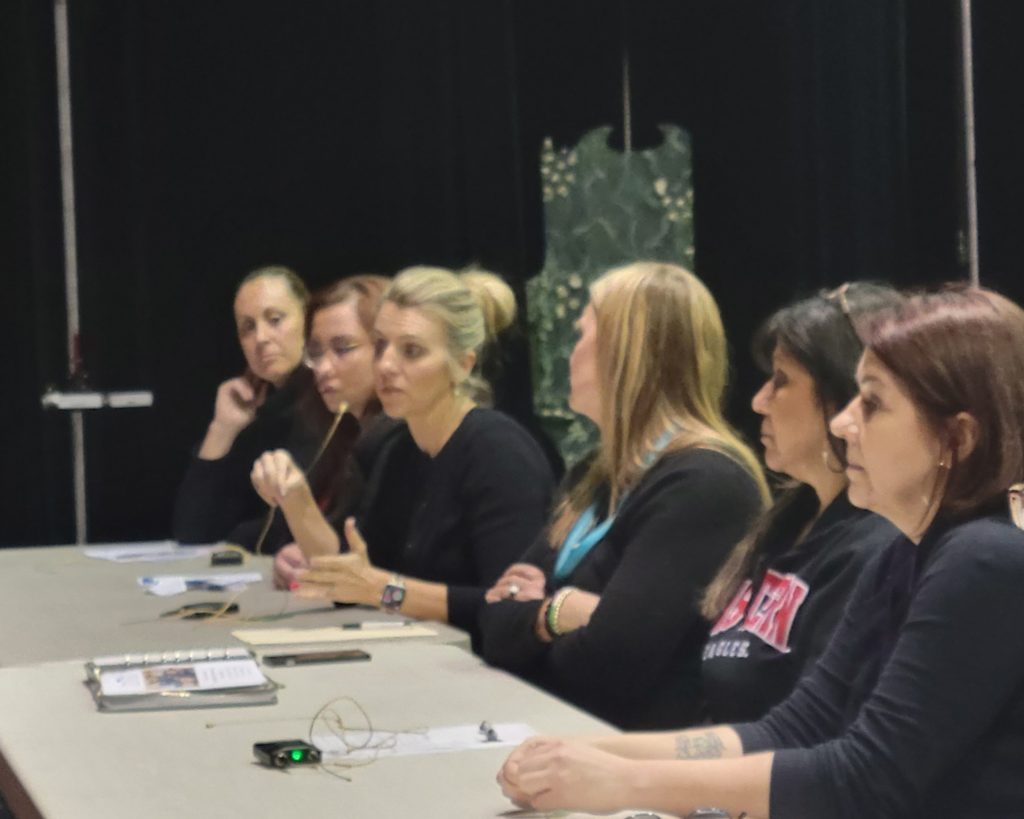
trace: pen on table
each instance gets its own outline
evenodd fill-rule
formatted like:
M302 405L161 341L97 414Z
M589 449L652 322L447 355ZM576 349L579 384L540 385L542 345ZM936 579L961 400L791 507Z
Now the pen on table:
M368 621L353 623L344 623L341 627L346 630L382 629L389 628L407 626L412 624L412 621L404 620L383 620L379 621Z

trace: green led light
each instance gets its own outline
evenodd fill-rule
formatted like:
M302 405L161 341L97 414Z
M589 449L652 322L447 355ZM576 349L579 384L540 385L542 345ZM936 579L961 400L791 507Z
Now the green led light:
M304 758L305 754L304 750L296 749L290 752L291 759L295 762L301 762Z

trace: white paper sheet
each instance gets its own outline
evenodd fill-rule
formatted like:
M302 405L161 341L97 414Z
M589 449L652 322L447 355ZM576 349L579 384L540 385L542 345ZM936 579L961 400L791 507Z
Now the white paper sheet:
M346 731L343 738L327 732L319 733L315 731L313 737L314 744L321 750L325 761L411 755L447 753L513 746L538 733L525 723L499 723L492 726L496 740L488 741L478 725L467 725L427 728L419 732L395 733L380 731L372 733L361 731Z
M232 632L232 636L252 646L302 645L309 644L391 639L435 637L437 632L419 624L402 625L397 623L389 626L375 624L371 627L355 628L347 628L342 626L311 628L242 629Z
M263 576L257 572L231 572L227 573L180 575L156 575L139 577L138 582L147 592L159 596L169 596L179 594L189 590L210 591L239 590L249 583L260 582Z

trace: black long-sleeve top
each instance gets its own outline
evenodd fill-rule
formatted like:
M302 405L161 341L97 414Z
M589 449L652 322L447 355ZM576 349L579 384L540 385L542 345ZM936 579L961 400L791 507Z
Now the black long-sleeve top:
M699 613L700 599L706 586L762 506L757 486L749 472L727 455L707 449L693 448L665 455L649 469L626 498L608 532L561 584L550 580L557 555L543 537L521 558L546 572L549 594L559 586L572 586L601 596L588 624L547 644L536 638L534 626L541 603L506 600L486 605L481 615L484 658L514 672L617 726L631 729L676 727L695 723L703 717L700 677L701 651L709 626Z
M775 749L771 780L771 819L817 817L889 819L932 816L944 819L1001 819L1024 816L1024 631L1018 628L1024 617L1024 533L1000 515L957 524L934 523L918 546L902 537L866 568L828 650L791 696L760 722L736 725L746 753Z
M373 564L403 575L447 584L449 623L469 632L476 646L478 613L485 592L537 536L546 521L553 487L551 468L537 443L519 424L498 411L479 408L470 411L438 454L430 459L416 449L411 436L393 442L372 477L358 522Z
M280 389L272 390L250 424L241 430L225 456L211 460L193 456L177 493L172 526L173 537L181 543L209 543L227 540L250 546L246 539L254 541L267 511L267 506L251 485L250 474L255 460L266 451L285 448L301 467L310 463L327 428L325 424L315 424L300 408L314 393L311 371L299 366ZM276 536L266 551L273 551L285 542Z
M827 646L865 565L898 537L898 531L882 517L851 505L843 492L824 509L798 544L796 539L805 522L801 515L773 535L773 542L763 546L772 556L739 589L712 628L703 652L704 689L712 723L757 720L789 695L799 678L809 671Z

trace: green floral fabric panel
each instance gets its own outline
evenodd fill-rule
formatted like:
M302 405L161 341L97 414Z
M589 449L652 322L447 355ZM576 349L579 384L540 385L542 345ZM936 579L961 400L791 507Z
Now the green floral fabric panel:
M546 255L543 270L527 283L527 299L536 410L547 432L553 437L568 465L572 465L596 443L596 431L591 423L568 409L568 359L576 339L573 325L587 303L589 285L607 269L637 260L670 261L692 269L694 249L691 145L688 133L677 126L661 126L664 141L653 149L623 153L607 146L611 128L607 126L588 132L575 147L556 148L549 137L542 144L541 171L546 229Z

